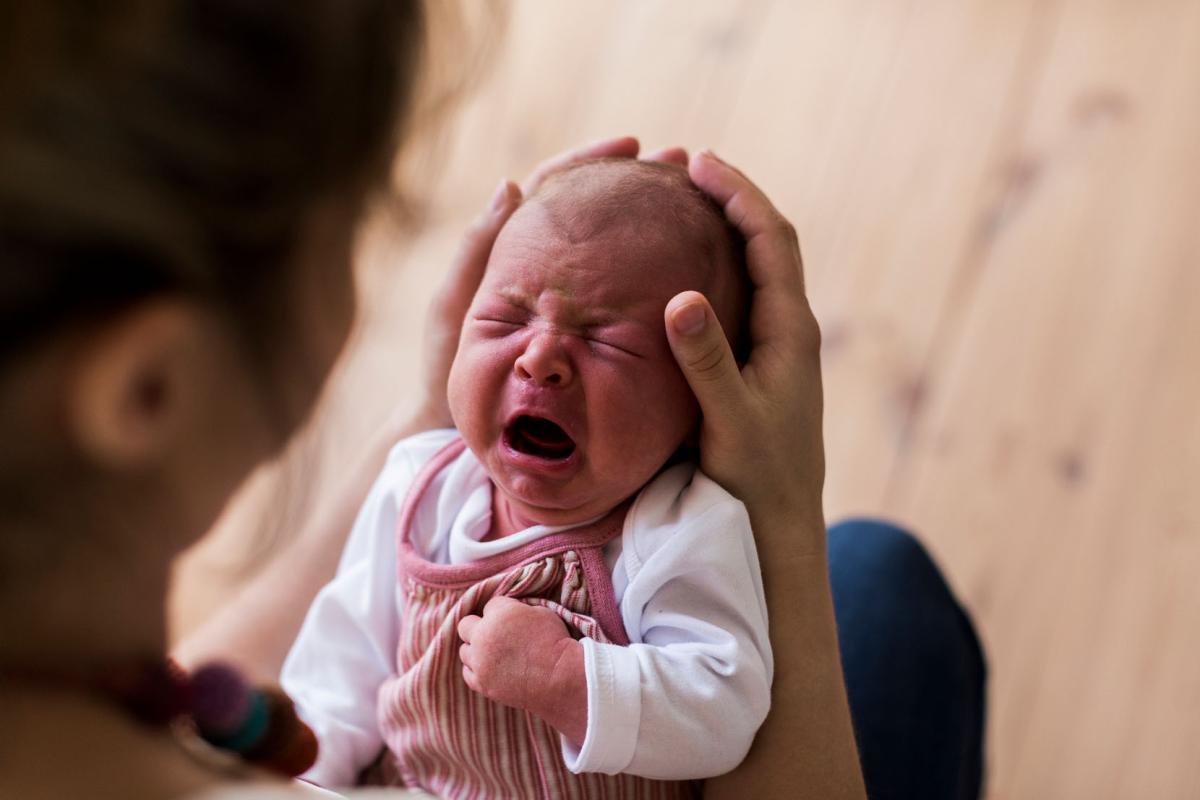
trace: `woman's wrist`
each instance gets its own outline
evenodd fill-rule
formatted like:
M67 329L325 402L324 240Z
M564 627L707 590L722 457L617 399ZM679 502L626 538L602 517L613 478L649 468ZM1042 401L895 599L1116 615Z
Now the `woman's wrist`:
M754 497L746 502L760 560L764 564L774 562L825 556L826 528L822 503L819 497L807 497L805 492L798 491L784 495Z

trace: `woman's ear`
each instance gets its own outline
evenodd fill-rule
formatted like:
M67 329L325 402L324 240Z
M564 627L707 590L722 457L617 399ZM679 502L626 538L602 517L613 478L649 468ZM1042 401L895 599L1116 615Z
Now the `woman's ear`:
M68 432L85 459L114 469L147 467L162 458L196 412L202 385L207 376L204 341L211 341L211 321L197 308L176 300L147 301L100 325L81 346L68 378L67 407Z

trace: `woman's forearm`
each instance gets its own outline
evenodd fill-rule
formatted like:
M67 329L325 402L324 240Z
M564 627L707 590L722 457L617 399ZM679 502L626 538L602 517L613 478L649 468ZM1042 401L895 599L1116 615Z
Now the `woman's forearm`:
M770 616L770 635L775 661L771 710L747 758L734 771L706 782L705 797L737 800L783 798L866 798L841 667L825 549L808 544L825 542L824 520L819 512L797 517L794 512L783 511L756 515L752 513Z
M334 576L339 557L358 511L394 443L402 438L436 426L428 414L418 414L398 423L389 424L375 436L331 503L318 511L293 542L275 557L214 615L175 647L174 657L187 667L215 659L234 663L249 676L260 681L274 682L315 595Z

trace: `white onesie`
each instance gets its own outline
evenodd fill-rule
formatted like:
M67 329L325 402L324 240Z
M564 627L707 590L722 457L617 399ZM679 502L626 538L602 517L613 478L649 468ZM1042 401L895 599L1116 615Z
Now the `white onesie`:
M627 772L650 778L676 780L713 776L731 770L743 759L768 710L773 667L759 565L745 506L688 463L665 469L641 490L625 518L623 532L604 549L619 610L631 643L626 647L583 639L589 712L585 739L580 749L561 739L563 760L572 772ZM318 761L303 777L324 786L350 786L362 768L374 761L384 744L376 720L376 692L394 674L403 596L398 590L396 539L399 510L419 469L458 433L440 429L403 440L395 446L357 518L334 580L318 594L282 670L282 684L321 743ZM417 509L411 536L419 553L434 563L462 564L507 551L565 528L538 525L499 540L483 541L490 528L492 483L469 448L436 477Z

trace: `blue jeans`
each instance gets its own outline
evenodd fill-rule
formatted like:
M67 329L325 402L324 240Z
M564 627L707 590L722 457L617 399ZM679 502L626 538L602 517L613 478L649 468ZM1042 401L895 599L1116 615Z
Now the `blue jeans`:
M974 800L979 796L982 780L986 668L982 651L969 618L952 595L936 565L913 536L900 528L875 520L850 520L831 527L828 538L830 575L845 678L868 795L872 800L908 799L933 800Z

